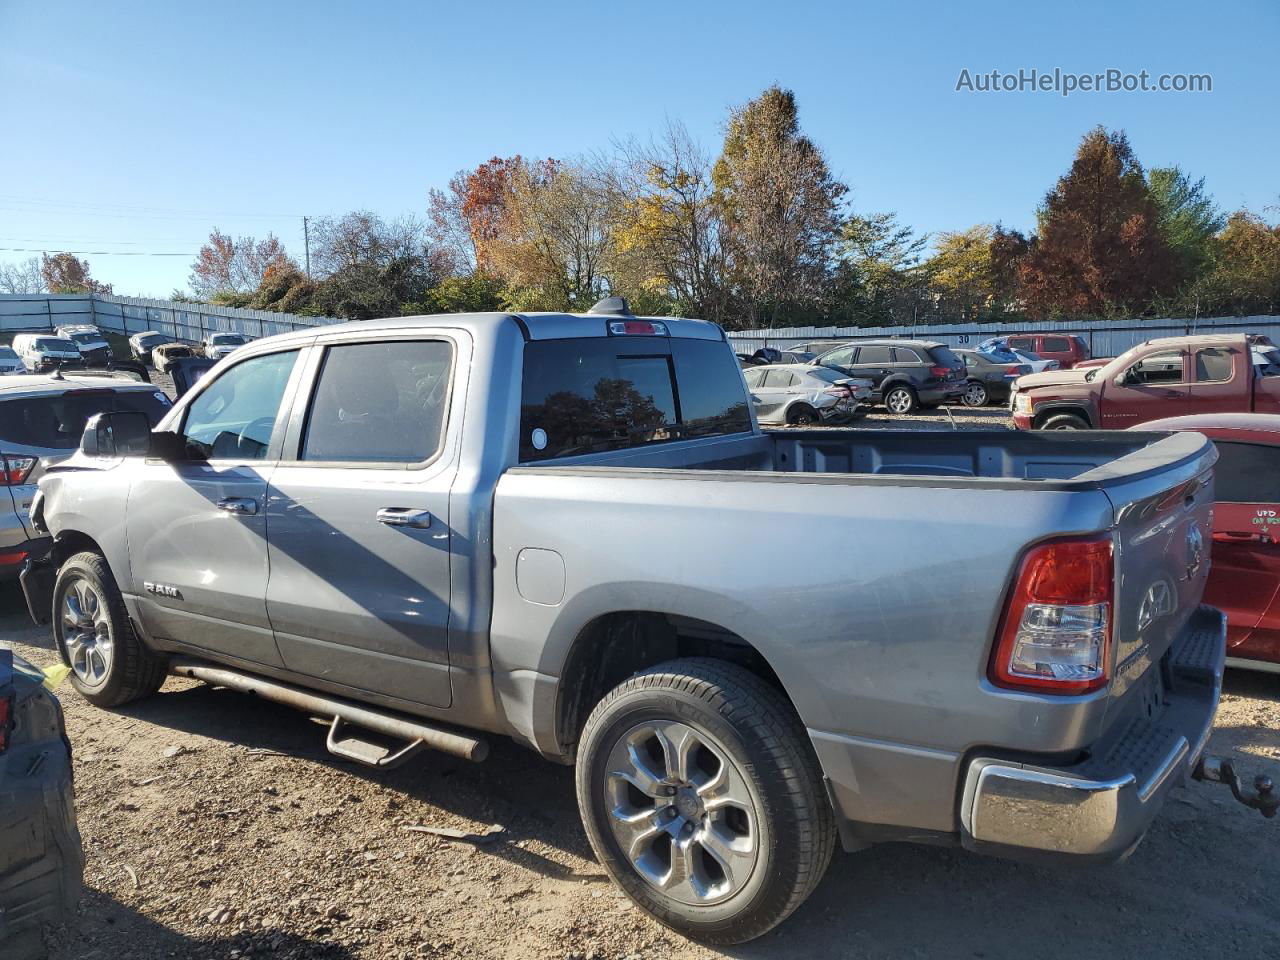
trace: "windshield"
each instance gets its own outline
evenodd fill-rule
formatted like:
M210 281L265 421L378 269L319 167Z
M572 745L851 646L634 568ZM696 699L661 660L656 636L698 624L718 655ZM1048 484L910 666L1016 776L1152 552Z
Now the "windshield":
M60 338L38 338L35 343L36 349L42 351L65 352L73 352L78 353L78 348L75 343L69 340Z
M243 335L237 334L214 334L211 339L211 343L215 345L241 345L245 343L246 339Z
M143 334L138 336L138 343L143 346L149 347L161 343L166 342L167 338L163 335L158 333Z
M69 337L78 344L93 344L103 342L103 338L99 333L85 332L81 333L73 333Z
M131 411L146 413L153 427L169 409L169 401L162 392L147 390L113 391L94 388L55 395L23 397L0 401L0 441L24 446L57 450L72 450L78 447L87 419L100 412Z

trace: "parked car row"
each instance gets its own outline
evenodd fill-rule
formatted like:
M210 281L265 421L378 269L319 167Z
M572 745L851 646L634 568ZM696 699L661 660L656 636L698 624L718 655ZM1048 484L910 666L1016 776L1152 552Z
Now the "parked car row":
M814 340L786 350L765 346L751 354L737 353L740 365L747 371L765 366L800 365L837 370L852 379L865 379L871 382L871 403L881 403L893 414L907 415L951 401L977 407L1008 399L1017 376L1059 368L1060 361L1008 346L1008 337L986 341L976 349L950 347L937 341L891 338L852 341ZM758 374L747 379L759 412L768 406L756 387L775 380ZM798 406L805 418L823 419L819 411ZM792 402L806 391L798 381L790 393ZM1063 345L1050 338L1049 346L1059 348ZM791 422L770 419L764 422Z
M177 357L204 357L212 359L220 359L239 347L251 342L253 338L237 332L215 332L208 334L200 344L196 345L175 339L158 331L145 331L132 335L129 339L130 350L134 358L143 363L151 364L158 372L169 373Z

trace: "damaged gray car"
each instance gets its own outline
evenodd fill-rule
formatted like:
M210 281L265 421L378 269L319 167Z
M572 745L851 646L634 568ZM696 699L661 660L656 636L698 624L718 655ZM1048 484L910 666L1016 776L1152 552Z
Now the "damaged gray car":
M0 953L8 960L32 960L44 956L42 926L61 921L73 913L80 894L84 863L74 806L70 744L66 735L62 709L57 699L44 685L42 672L6 649L0 649Z

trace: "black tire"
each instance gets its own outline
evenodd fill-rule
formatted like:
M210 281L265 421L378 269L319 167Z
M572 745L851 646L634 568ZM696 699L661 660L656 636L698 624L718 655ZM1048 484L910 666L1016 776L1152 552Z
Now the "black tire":
M804 405L799 405L791 410L788 416L788 423L795 425L813 425L821 422L821 416L814 408L806 404Z
M101 707L114 707L150 696L160 688L167 674L167 660L149 650L135 634L122 597L105 559L96 552L86 551L74 555L61 565L53 592L52 625L59 652L64 662L73 668L69 677L76 690L90 702ZM89 666L83 670L76 668L81 659L75 655L84 645L76 645L71 640L78 632L68 621L67 597L83 581L93 588L93 602L77 604L94 620L94 646L104 638L108 640L108 655L95 660L87 653ZM99 663L103 666L100 675L95 669Z
M1084 418L1076 414L1065 413L1052 416L1045 420L1039 429L1046 430L1087 430L1091 427Z
M966 406L973 407L982 407L988 405L990 401L990 395L985 385L979 381L973 380L966 384L965 391L961 396L962 403Z
M916 392L910 387L904 384L895 384L884 393L883 401L887 411L895 415L906 416L913 414L919 409L919 401Z
M834 815L825 792L821 771L803 725L781 693L742 667L714 659L690 658L664 663L634 676L608 693L588 717L579 747L576 775L579 806L588 838L602 866L640 909L685 936L706 944L730 945L758 938L788 917L814 890L830 862L836 835ZM689 903L668 895L644 876L621 845L611 825L617 808L612 790L619 783L610 754L635 742L649 724L667 724L692 731L699 745L689 756L711 743L706 756L723 764L719 751L728 759L729 780L749 799L749 812L740 815L746 831L733 837L752 846L752 864L739 885L723 869L720 884L727 891L714 903ZM675 824L677 808L693 788L681 785L675 799L650 801L637 790L626 795L639 798L645 819L652 803L652 823ZM685 828L688 848L709 832L712 817L728 817L732 799L716 813L703 810ZM647 857L660 854L665 829L659 826L644 839ZM701 858L703 872L719 869L705 844L688 855ZM677 842L666 837L670 876L674 875ZM717 782L726 768L718 765L719 773L697 772Z

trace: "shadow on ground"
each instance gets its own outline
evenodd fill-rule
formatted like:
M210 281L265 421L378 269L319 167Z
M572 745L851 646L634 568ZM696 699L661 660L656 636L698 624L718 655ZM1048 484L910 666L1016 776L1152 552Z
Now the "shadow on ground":
M208 937L195 937L183 934L126 906L105 893L89 890L81 900L78 917L62 927L48 933L49 960L159 960L163 958L224 958L230 956L267 956L281 960L351 960L354 955L342 945L325 941L323 934L307 937L272 929L256 929L244 932L221 932L225 927L211 926Z

